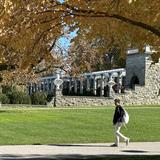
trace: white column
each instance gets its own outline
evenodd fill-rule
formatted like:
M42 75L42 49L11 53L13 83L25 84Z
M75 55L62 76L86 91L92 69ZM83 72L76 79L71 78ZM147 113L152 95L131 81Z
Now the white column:
M117 79L118 77L117 84L117 89L118 93L121 93L122 81L122 73L120 72L118 72L118 76Z
M100 96L104 96L104 76L105 75L101 74L100 87Z
M42 88L43 84L43 81L40 81L39 84L40 90L42 93L43 90L43 86Z
M47 81L47 92L51 91L50 90L49 88L50 80L50 79L47 79L46 83Z
M38 91L37 90L37 85L38 84L34 83L34 92Z
M45 81L47 80L43 80L43 90L45 93Z
M33 86L31 82L30 87L30 96L33 92Z
M104 78L104 87L106 87L108 82L108 76L105 75Z
M54 80L50 79L51 87L51 94L53 91L53 81Z
M39 87L39 80L37 83L37 88L36 86L38 92L40 90Z
M94 76L93 83L93 94L96 95L97 95L97 83L96 76Z
M72 78L69 78L69 93L73 92L72 91Z
M90 91L90 77L87 76L87 81L86 90L89 91Z
M113 98L114 92L112 88L113 84L114 86L113 82L112 73L110 73L109 78L109 83L108 81L109 85L108 83L109 89L109 97L112 98Z
M80 79L80 94L83 95L83 79Z
M77 78L75 78L74 81L74 93L77 94Z

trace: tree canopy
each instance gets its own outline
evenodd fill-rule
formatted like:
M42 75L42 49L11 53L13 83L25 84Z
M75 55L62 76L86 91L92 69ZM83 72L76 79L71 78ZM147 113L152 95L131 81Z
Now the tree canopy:
M143 48L145 44L149 44L154 47L157 52L153 56L156 61L160 56L160 13L160 0L134 0L63 0L65 1L57 0L33 0L35 1L27 0L0 0L0 75L3 79L3 83L9 80L26 82L36 74L39 74L44 71L51 71L56 67L64 68L68 61L62 60L63 56L56 54L53 48L55 47L57 39L63 35L71 32L76 29L78 30L76 38L73 39L75 47L83 42L79 40L87 41L87 43L95 43L96 47L94 48L97 52L93 51L92 44L88 46L86 53L89 52L89 46L91 47L90 61L86 60L86 64L80 63L82 69L85 65L88 70L93 70L92 65L87 65L87 63L94 63L96 54L104 54L111 51L115 45L121 50L120 58L125 60L125 49L129 47L138 47ZM83 54L77 53L74 57L81 58ZM43 64L42 70L37 71L37 67L42 64ZM74 65L70 67L76 67Z

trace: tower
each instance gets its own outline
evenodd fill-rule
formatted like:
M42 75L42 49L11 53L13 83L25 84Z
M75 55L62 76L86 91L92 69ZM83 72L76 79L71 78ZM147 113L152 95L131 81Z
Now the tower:
M142 86L145 85L145 70L146 54L141 54L138 49L129 49L127 50L126 67L126 79L125 84L127 88L131 88L134 89L136 83L137 84Z

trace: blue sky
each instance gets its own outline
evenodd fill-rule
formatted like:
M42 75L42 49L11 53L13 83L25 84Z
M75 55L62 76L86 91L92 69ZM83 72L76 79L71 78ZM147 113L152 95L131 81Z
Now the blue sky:
M65 0L57 0L61 3L64 3Z
M69 30L69 27L66 25L64 28L64 32L68 33L63 35L65 36L62 36L58 39L57 44L60 48L63 48L65 53L63 54L67 55L67 52L71 44L71 40L78 35L77 34L78 29L76 29L73 31L69 33L68 34ZM60 2L60 3L64 3L66 1L64 0L56 0ZM56 46L55 50L58 51L58 49Z
M56 44L61 48L62 48L62 49L64 53L62 54L67 55L67 52L71 44L71 40L77 36L77 33L78 29L75 29L75 30L63 36L62 36L58 39ZM58 52L59 50L56 46L55 50Z

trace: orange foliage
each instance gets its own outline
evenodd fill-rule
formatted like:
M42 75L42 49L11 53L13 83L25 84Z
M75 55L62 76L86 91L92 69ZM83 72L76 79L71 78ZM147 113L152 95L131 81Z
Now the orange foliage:
M95 70L93 63L94 60L99 60L102 64L101 58L104 54L112 49L113 44L121 48L121 53L120 58L125 59L125 50L128 46L137 47L144 47L144 44L151 44L158 52L160 49L160 0L146 0L134 0L69 0L65 0L65 3L59 3L58 0L0 0L0 74L4 79L4 83L8 79L13 79L16 72L16 78L18 82L25 79L22 75L27 74L32 76L29 77L35 77L35 69L43 59L45 62L46 70L52 71L57 66L65 66L64 62L60 57L52 56L51 53L52 49L51 48L53 41L62 35L64 31L64 26L68 26L70 31L78 28L78 34L75 40L75 44L82 43L80 40L86 41L84 40L87 39L87 43L100 39L102 43L96 45L96 50L88 46L83 54L75 51L75 56L72 55L70 58L74 58L70 62L75 61L76 57L83 58L83 65L79 68L73 67L72 72L79 73L77 72L88 70ZM157 60L160 56L159 51L153 58Z

